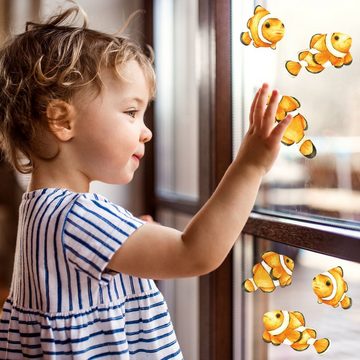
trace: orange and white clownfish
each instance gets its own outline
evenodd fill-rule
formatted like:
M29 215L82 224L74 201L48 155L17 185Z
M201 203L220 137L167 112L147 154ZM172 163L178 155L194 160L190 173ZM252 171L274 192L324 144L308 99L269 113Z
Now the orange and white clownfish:
M352 305L352 299L347 296L346 293L348 289L347 283L343 280L343 269L339 266L322 273L313 278L312 284L313 292L317 295L318 299L318 303L323 303L337 308L340 304L343 309L349 309Z
M311 345L313 345L317 352L320 354L326 351L330 345L330 342L328 338L316 339L317 335L315 330L310 328L305 327L305 320L302 312L294 311L276 310L265 313L263 317L263 321L265 329L263 333L263 340L268 343L272 343L274 345L284 344L289 345L295 350L300 351L306 350Z
M253 274L253 278L246 279L243 283L244 290L248 292L255 292L258 288L265 292L271 292L275 290L275 288L279 286L284 287L290 285L292 281L292 275L294 268L294 263L292 259L286 256L278 254L274 252L265 252L262 256L263 262L255 264L252 270Z
M247 26L250 31L242 32L240 36L240 41L245 45L249 45L253 40L253 45L256 47L269 47L276 50L276 43L280 41L283 37L285 32L285 28L283 23L278 19L271 16L269 11L259 5L254 9L254 16L248 20Z
M352 44L352 40L350 36L346 34L336 32L331 34L317 34L312 36L310 43L310 48L299 53L298 58L299 62L295 61L287 61L285 65L288 72L293 76L297 76L303 66L311 73L319 73L331 64L338 69L344 65L350 65L352 62L352 56L349 52Z
M295 113L301 105L299 101L295 97L289 96L282 96L279 103L276 114L276 121L279 122L283 120L289 114L293 115L293 117L285 132L281 141L285 145L290 146L296 143L296 144L300 143L303 139L305 135L305 131L308 129L308 125L307 121L303 115L299 113L295 114ZM310 139L307 139L300 145L299 150L302 155L308 158L313 158L317 155L317 151L315 146Z

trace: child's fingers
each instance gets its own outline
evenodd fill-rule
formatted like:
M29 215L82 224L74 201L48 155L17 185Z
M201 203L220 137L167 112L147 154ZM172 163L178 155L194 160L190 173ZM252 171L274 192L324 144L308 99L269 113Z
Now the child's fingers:
M268 136L272 130L274 126L275 118L276 111L278 106L278 100L279 94L277 90L273 90L269 103L265 111L262 123L262 129Z
M290 123L292 119L292 117L291 115L287 115L286 118L279 122L273 129L271 133L271 136L275 142L280 142L285 132L287 127Z
M254 114L254 118L253 120L256 127L261 128L262 119L264 114L266 104L266 100L268 88L268 84L264 83L259 92L258 98L256 103L255 105Z
M254 97L250 110L249 118L250 126L254 123L254 113L257 102L259 97L260 89L258 89Z

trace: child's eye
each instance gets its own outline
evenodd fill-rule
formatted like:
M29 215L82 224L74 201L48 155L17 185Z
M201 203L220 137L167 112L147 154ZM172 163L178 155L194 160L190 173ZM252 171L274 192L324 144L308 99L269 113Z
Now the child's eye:
M131 110L129 111L124 112L131 117L134 118L135 118L137 111L135 110Z

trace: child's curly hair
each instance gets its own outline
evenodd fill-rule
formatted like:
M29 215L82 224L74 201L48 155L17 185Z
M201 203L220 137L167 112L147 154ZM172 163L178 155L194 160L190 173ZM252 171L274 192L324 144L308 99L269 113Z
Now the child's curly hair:
M81 27L65 24L73 19L73 23L82 11L78 6L74 6L53 17L44 23L27 22L25 32L16 36L5 43L0 51L0 144L8 161L19 171L23 173L31 173L33 168L32 156L34 148L42 129L49 129L46 117L46 109L50 101L56 99L69 101L75 93L86 86L90 86L100 93L102 86L100 75L100 69L104 67L112 69L121 77L121 65L131 60L137 61L143 70L149 84L150 96L153 97L155 92L155 74L152 66L153 60L152 50L148 47L147 53L137 44L124 37L107 34L87 28L86 16L83 12L83 23Z

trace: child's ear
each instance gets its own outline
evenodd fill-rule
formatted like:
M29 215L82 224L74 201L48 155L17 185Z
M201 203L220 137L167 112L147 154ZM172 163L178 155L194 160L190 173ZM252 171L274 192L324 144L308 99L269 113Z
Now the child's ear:
M74 136L74 109L72 105L65 101L56 99L49 102L46 109L46 115L48 123L49 128L55 137L59 140L65 142L71 140Z

